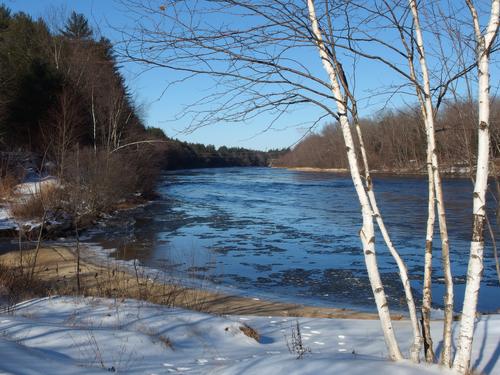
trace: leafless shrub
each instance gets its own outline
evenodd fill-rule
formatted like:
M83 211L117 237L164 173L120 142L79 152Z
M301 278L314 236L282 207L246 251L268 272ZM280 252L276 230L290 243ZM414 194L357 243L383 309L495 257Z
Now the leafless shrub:
M16 177L11 174L5 174L7 175L3 175L0 179L0 199L7 199L11 197L13 190L14 187L19 181Z
M154 186L155 172L153 167L149 168L147 164L144 165L145 156L140 153L110 153L90 149L74 150L70 155L64 173L64 180L67 204L71 206L72 211L77 212L79 216L89 214L94 215L111 210L121 202L131 197L136 193L143 193Z
M291 354L296 355L296 359L302 359L305 354L311 353L311 349L304 345L301 333L299 321L297 319L295 327L291 326L291 335L289 339L285 334L286 345L288 349Z
M15 218L22 219L41 219L47 211L56 207L61 206L61 197L62 197L58 188L50 185L41 188L28 196L16 198L10 205L10 212Z
M29 273L23 271L22 267L11 267L0 263L0 303L4 304L8 311L9 309L17 303L27 299L46 296L50 294L51 289L49 284L35 277L31 277Z
M11 153L6 152L4 153L0 152L0 199L7 199L11 197L13 192L13 188L21 181L24 175L24 169L19 168L19 164Z

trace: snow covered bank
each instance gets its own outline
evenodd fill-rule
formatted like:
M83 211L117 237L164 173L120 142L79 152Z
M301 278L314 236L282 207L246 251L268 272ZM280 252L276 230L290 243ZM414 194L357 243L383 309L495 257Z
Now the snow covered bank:
M13 190L14 194L18 197L30 197L40 193L42 191L59 187L60 185L58 179L52 176L45 176L47 177L37 179L35 180L21 183L15 186Z
M4 206L0 206L0 231L7 231L14 230L18 227L16 223L11 216L8 207Z
M0 373L31 374L89 374L113 371L130 374L186 373L195 374L364 374L442 374L436 366L416 365L406 362L396 364L385 361L386 353L378 321L360 320L299 318L303 342L312 351L299 361L288 351L285 336L290 337L296 318L287 318L238 316L220 317L178 309L169 308L132 300L120 301L104 299L58 297L31 301L18 305L13 315L0 314L0 351L2 355ZM492 315L484 318L477 324L473 365L485 374L500 373L499 357L500 316ZM411 333L409 323L403 321L394 323L404 350L408 348ZM239 328L244 323L256 329L261 335L260 343L244 335ZM436 322L432 328L438 333L442 327Z
M2 204L0 204L0 232L5 232L8 236L19 228L23 228L24 231L28 232L39 227L41 223L40 220L27 220L17 219L12 215L11 210L12 205L24 203L35 197L43 191L47 191L55 188L59 186L59 182L55 177L47 176L43 178L33 177L28 181L19 184L14 187L12 191L12 195Z

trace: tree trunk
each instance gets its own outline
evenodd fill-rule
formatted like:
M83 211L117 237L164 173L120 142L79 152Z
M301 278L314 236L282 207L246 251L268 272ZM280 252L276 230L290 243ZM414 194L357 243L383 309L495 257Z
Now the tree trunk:
M365 173L365 181L366 189L373 213L384 240L390 252L397 264L404 290L413 331L414 340L410 350L410 359L417 364L420 360L420 352L422 344L422 338L418 321L416 308L406 265L393 244L378 207L375 195L373 188L373 184L370 173L367 156L361 129L359 122L355 118L355 125L360 147Z
M500 0L492 0L491 16L485 37L482 35L476 10L470 0L466 0L472 15L476 35L477 45L478 79L478 151L475 183L473 197L473 228L470 249L470 254L460 329L457 348L457 353L454 363L454 369L463 375L469 372L478 296L483 268L484 230L486 218L486 194L488 179L490 138L489 131L489 82L489 52L498 31Z
M364 188L358 166L358 162L354 144L348 120L346 104L342 95L339 82L335 70L326 50L318 23L313 0L307 1L312 30L324 68L328 74L332 88L332 92L336 100L339 119L345 143L350 171L354 185L361 207L363 221L363 225L360 232L360 236L363 247L365 261L370 282L373 291L382 328L390 359L393 360L399 360L403 358L397 343L393 328L387 301L380 277L377 264L375 250L375 237L372 213L367 193Z
M441 179L439 171L439 165L436 150L434 119L434 114L430 86L430 80L425 55L423 37L420 25L417 7L416 0L408 0L414 21L417 47L423 82L423 110L427 136L427 159L431 161L432 176L437 207L442 251L442 264L446 289L444 299L444 306L445 312L443 332L443 347L441 355L441 364L448 367L451 367L451 359L453 308L453 283L449 255L449 244L445 210ZM432 243L426 242L426 247Z
M432 293L431 289L432 285L432 248L435 220L435 202L434 183L432 167L432 163L430 159L430 153L428 149L427 165L428 173L428 215L426 231L426 240L424 260L424 277L422 303L422 329L424 340L424 352L426 361L432 364L435 360L435 356L433 348L433 344L430 327L431 315Z

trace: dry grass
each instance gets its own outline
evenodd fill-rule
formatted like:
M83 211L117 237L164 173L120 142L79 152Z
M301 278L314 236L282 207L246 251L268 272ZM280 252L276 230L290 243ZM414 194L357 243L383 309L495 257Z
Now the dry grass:
M38 279L48 284L50 294L67 295L79 295L112 298L119 300L129 298L169 306L174 306L214 314L224 315L228 314L268 316L297 316L327 318L338 318L377 319L376 314L366 313L343 309L313 307L262 300L256 301L250 298L226 295L202 289L184 287L163 272L159 272L155 275L147 274L139 266L135 272L122 268L117 263L110 259L107 264L97 265L82 260L80 264L80 294L78 291L75 253L64 247L50 248L40 248L36 266L32 262L24 261L24 267L29 270L35 269L34 275ZM19 252L11 252L0 257L0 261L13 267L19 267ZM25 260L32 256L34 251L24 251ZM393 316L393 319L401 319L401 316Z
M242 331L246 336L251 338L258 342L260 342L260 335L257 330L253 328L246 324L243 324L245 325L239 327L240 331Z
M45 211L46 210L44 202L41 198L37 196L27 198L23 198L18 201L11 203L10 207L10 211L11 215L18 219L38 219L42 218Z
M150 337L153 343L159 342L163 344L165 348L169 349L173 351L174 349L172 342L169 337L165 336L165 335L160 333L157 329L147 326L140 326L139 328L138 326L138 331Z
M60 202L62 197L60 189L56 186L52 185L41 185L41 187L30 195L18 197L14 200L12 202L10 206L10 212L15 218L22 219L41 219L45 212L61 205Z
M15 176L11 174L8 174L0 178L0 199L6 200L12 197L14 187L18 184L19 180Z
M51 294L50 284L35 277L31 277L29 273L24 267L11 267L0 264L0 299L6 304L8 308L19 302L28 299L47 296Z

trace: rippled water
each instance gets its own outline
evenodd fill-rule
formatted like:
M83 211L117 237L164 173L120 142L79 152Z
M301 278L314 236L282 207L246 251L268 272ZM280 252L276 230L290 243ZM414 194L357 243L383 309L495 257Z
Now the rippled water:
M90 238L106 246L119 248L113 255L123 259L138 258L144 264L183 276L203 278L214 284L232 287L247 294L328 306L340 306L372 309L374 305L368 282L358 234L360 227L360 209L349 176L330 173L315 173L263 168L228 168L178 171L165 174L159 187L160 199L134 212L133 219L124 225L122 218L104 232L93 232ZM375 188L381 210L394 242L407 263L416 295L421 295L427 202L427 181L422 178L400 177L376 177ZM472 185L467 179L446 179L444 183L452 259L452 270L455 277L457 311L461 307L468 256L471 221ZM393 308L402 308L403 296L395 264L378 234L377 239L378 264ZM479 305L481 311L494 311L500 308L500 293L491 246L487 247L485 255L485 270ZM433 288L435 307L442 306L443 284L439 258L439 239L435 243L435 271Z

